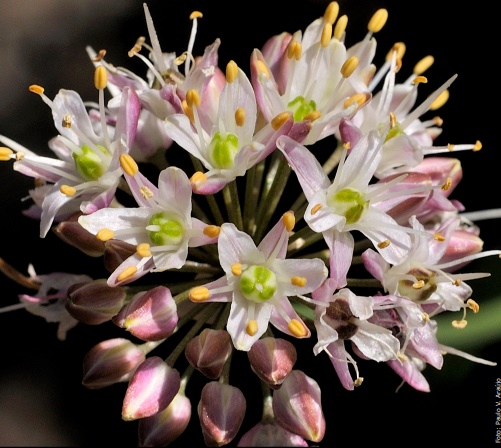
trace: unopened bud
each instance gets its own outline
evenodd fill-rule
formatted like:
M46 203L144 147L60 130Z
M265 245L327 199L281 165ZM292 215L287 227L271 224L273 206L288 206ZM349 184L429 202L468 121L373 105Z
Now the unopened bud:
M124 261L136 252L136 246L125 242L120 240L108 240L104 245L104 264L105 268L108 272L113 273L122 263Z
M427 174L431 178L433 185L441 186L447 183L447 188L440 190L447 198L459 183L463 177L463 173L461 163L459 159L448 157L427 157L418 165L411 170Z
M262 421L255 425L242 436L238 443L237 447L262 447L266 446L285 447L307 447L309 446L305 439L300 436L289 431L282 427L273 420L269 421Z

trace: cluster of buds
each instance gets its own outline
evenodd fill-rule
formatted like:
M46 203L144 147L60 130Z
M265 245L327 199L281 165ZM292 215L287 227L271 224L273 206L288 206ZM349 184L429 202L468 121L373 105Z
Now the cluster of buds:
M218 64L218 38L199 57L192 53L201 12L191 13L192 31L188 47L180 56L162 51L147 4L143 6L150 42L140 36L128 56L140 58L147 66L146 78L106 60L106 51L86 47L95 72L98 102L85 102L76 91L61 89L52 100L39 85L29 86L50 108L58 134L48 144L56 157L43 157L1 134L0 160L13 162L13 169L37 181L29 194L33 204L23 213L40 221L40 238L52 230L61 240L102 264L109 276L95 279L83 273L22 274L2 261L0 270L35 293L19 295L20 303L0 310L24 309L59 324L58 337L64 339L68 330L80 322L89 325L109 324L128 333L92 346L84 359L82 384L91 390L125 382L122 420L138 422L139 446L165 446L183 436L196 411L204 444L217 447L238 441L238 446L305 446L323 441L327 425L319 383L297 367L299 340L312 341L310 354L315 363L326 364L347 391L363 384L357 359L386 363L405 385L426 393L431 389L423 372L427 364L441 370L447 352L487 365L496 365L439 342L435 317L453 311L463 315L451 322L458 330L467 326L467 313L480 311L467 281L490 275L462 271L473 259L501 255L501 250L484 251L479 228L453 194L464 175L460 161L450 151L480 150L481 142L439 146L434 141L442 133L440 117L426 117L446 104L454 73L420 103L417 92L428 81L424 74L434 61L430 56L418 61L408 79L397 81L406 48L401 41L392 46L380 68L375 64L376 38L388 19L387 9L378 9L368 23L367 36L350 46L346 19L335 0L305 30L274 35L251 54L249 76L232 59L223 70ZM249 392L234 384L231 374L238 352L247 353L246 366L263 392L262 418L248 412ZM187 392L193 374L206 381L195 404ZM311 149L318 142L333 141L330 153L320 155ZM245 434L241 428L246 417L256 423Z

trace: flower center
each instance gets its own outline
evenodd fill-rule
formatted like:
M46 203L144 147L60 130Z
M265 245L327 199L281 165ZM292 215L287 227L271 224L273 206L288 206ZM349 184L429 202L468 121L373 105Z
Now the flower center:
M307 115L315 111L316 109L316 103L312 100L307 102L305 98L301 96L295 97L295 99L288 103L287 107L293 112L294 121L297 122L303 121Z
M94 151L94 150L87 145L83 145L81 149L81 154L72 153L75 163L76 170L81 176L87 180L96 180L100 178L106 170L107 168L100 157ZM109 153L106 148L98 144L97 147L105 156L109 156Z
M401 124L396 123L388 132L384 142L385 143L392 138L393 138L399 135L406 134L400 125Z
M148 229L155 229L149 231L149 236L152 242L156 245L177 245L182 241L185 231L184 227L178 217L170 213L164 212L160 212L152 215L148 223Z
M327 204L339 215L345 216L347 224L352 224L358 222L364 212L368 207L369 201L365 199L365 195L357 190L350 188L345 188L336 192L327 198Z
M258 303L266 301L273 297L277 289L277 281L275 273L266 267L261 266L251 265L243 271L240 277L240 288L246 299Z
M222 137L220 132L217 132L212 139L209 148L209 152L210 160L214 167L221 169L231 169L234 165L234 158L238 150L238 137L228 132L225 137Z
M347 301L342 299L337 299L333 302L332 302L326 310L326 315L330 326L337 331L339 339L346 340L354 336L358 329L356 325L350 321L354 316L350 309Z
M400 280L398 283L398 288L399 294L415 302L422 302L428 299L437 289L437 285L435 282L436 273L422 268L416 268L410 270L408 274L413 276L416 278L416 282L409 280Z

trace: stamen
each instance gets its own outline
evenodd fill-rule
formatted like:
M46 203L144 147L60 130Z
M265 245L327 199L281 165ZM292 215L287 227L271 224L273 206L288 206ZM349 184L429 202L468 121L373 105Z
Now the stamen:
M94 74L94 84L96 88L96 89L101 90L105 89L107 85L107 72L106 68L102 65L100 65L96 67Z
M289 118L292 114L289 112L282 112L272 119L271 122L272 127L274 130L278 130Z
M365 103L369 98L369 94L365 93L358 93L353 95L344 102L343 106L346 110L348 108L355 103L357 103L358 107L359 107Z
M388 18L388 12L385 8L381 8L373 15L368 24L368 30L373 33L376 33L380 31L384 26Z
M335 38L340 41L346 29L348 21L348 19L347 15L342 15L338 20L334 29L333 36Z
M153 197L154 195L150 188L146 186L142 185L139 190L142 197L146 199L149 199Z
M448 150L452 152L454 150L454 146L456 145L450 144L447 145Z
M248 321L246 328L246 333L251 336L253 336L257 333L258 329L258 325L256 320L253 319Z
M464 329L467 325L467 321L464 319L460 319L462 320L456 320L452 321L452 326L458 329Z
M127 279L131 277L136 273L138 269L134 266L129 266L120 273L117 277L117 281L120 282Z
M378 248L382 249L388 247L390 244L391 243L390 240L386 240L381 242L380 242L377 244Z
M137 244L136 250L137 254L141 257L151 257L152 255L151 251L150 250L150 245L147 243L142 243L138 245Z
M226 68L226 80L228 83L232 83L236 78L238 76L239 70L237 64L232 60L230 60L227 65ZM199 105L198 103L197 106Z
M414 289L421 289L425 286L425 282L422 280L420 280L416 282L412 285L413 290Z
M242 273L242 265L239 263L234 263L231 267L231 271L233 275L238 276L240 276Z
M453 283L454 286L460 286L462 282L461 279L458 278L454 280Z
M293 276L291 279L291 284L295 286L303 287L307 284L307 280L305 277L297 276Z
M478 140L477 140L472 150L475 152L481 150L482 148L482 143Z
M244 125L245 123L246 113L244 108L238 108L235 112L235 119L236 125L240 127Z
M126 174L130 176L134 176L139 170L138 166L134 159L128 154L121 154L119 160L120 158L120 164L123 170Z
M203 14L199 11L194 11L189 15L190 20L201 18L203 17Z
M348 78L354 71L358 66L359 62L359 59L355 56L351 56L346 60L341 69L341 74L344 78Z
M430 321L430 317L428 313L424 312L422 314L422 318L423 322L428 322Z
M6 161L10 160L12 154L14 154L14 152L10 149L6 147L0 147L0 161Z
M97 232L96 237L99 240L105 242L109 240L114 238L115 232L112 230L107 228L103 228Z
M448 177L445 182L442 186L441 188L444 192L445 191L449 190L452 184L452 178L450 177Z
M435 233L433 236L434 240L441 242L445 241L445 237L441 234L439 233Z
M403 353L399 352L397 355L398 359L403 362L404 362L408 361L408 357Z
M203 230L203 232L205 235L210 237L213 238L219 235L220 231L220 227L215 225L207 225Z
M467 303L468 307L475 313L478 313L479 311L479 306L477 302L470 298L471 299L468 299L466 303Z
M393 46L388 53L386 57L386 61L391 61L394 52L396 52L396 58L401 60L403 57L406 51L406 45L402 42L396 42Z
M194 116L193 109L187 104L186 100L183 100L181 104L182 104L182 107L183 111L188 118L189 118L191 123L194 123Z
M299 60L301 56L302 52L302 46L300 42L293 40L292 40L289 45L287 51L287 57L290 59L294 58L297 60Z
M190 290L189 295L190 300L194 301L195 302L202 302L210 298L210 294L209 290L205 287L201 286L194 288Z
M311 215L313 215L317 213L322 207L322 204L318 203L320 204L316 204L313 208L312 206L311 212Z
M101 49L92 59L93 62L99 62L103 60L106 54L106 50L105 49Z
M360 377L356 378L353 382L354 387L358 387L363 383L364 379L363 377Z
M417 75L420 75L430 68L432 64L433 65L434 61L434 57L430 55L427 56L423 58L414 66L413 73Z
M263 61L258 60L257 62L256 60L256 67L259 73L263 73L268 79L270 76L270 74L268 69Z
M199 94L197 90L195 89L191 89L187 91L186 96L186 100L189 107L199 107L201 103L201 99Z
M396 115L392 112L389 113L390 117L390 128L392 129L396 126L397 122Z
M202 171L197 171L191 176L190 181L191 183L195 183L204 182L207 180L207 175L201 172Z
M324 13L323 20L328 23L333 24L334 24L339 12L339 6L338 2L334 1L330 2L326 9Z
M328 46L332 36L332 24L330 23L325 23L323 27L321 38L320 42L322 47L324 47L324 48Z
M318 111L316 110L311 112L304 117L304 120L314 121L320 118L321 117L321 113Z
M307 329L304 326L299 320L295 319L291 319L288 323L288 328L294 336L299 337L303 337L307 335L308 333Z
M351 148L351 144L348 140L348 142L344 142L343 145L342 143L343 149L348 150Z
M422 76L416 76L412 82L413 86L414 85L422 83L427 83L428 81L428 79L426 77Z
M72 119L70 114L65 114L62 120L62 126L65 128L71 128L72 124Z
M291 232L295 225L295 217L293 213L294 212L289 211L285 213L284 213L282 218L284 226L288 232Z
M44 88L38 85L31 85L30 84L29 89L32 93L35 93L39 95L43 95L44 91Z
M75 195L77 190L74 187L66 185L61 185L59 190L60 190L61 193L67 196L73 196Z
M449 98L449 90L446 89L432 102L429 108L431 110L436 110L443 106L447 101Z

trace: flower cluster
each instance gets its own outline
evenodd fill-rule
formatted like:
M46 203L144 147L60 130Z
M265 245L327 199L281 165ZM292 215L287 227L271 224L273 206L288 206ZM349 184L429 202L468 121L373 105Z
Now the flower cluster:
M326 362L346 391L364 384L360 360L386 363L405 384L421 392L431 390L423 371L428 365L441 370L447 352L487 365L495 364L439 342L436 316L453 311L461 314L451 324L460 329L467 325L467 313L480 311L467 282L490 274L463 272L472 259L501 255L501 250L484 251L479 228L452 194L464 175L461 164L450 152L481 149L481 142L441 146L434 144L443 123L433 112L446 104L455 75L448 77L422 102L417 94L434 59L428 56L416 62L410 78L398 80L406 47L400 41L389 50L381 67L375 65L376 38L389 16L384 8L374 12L363 40L350 45L346 18L335 1L303 31L274 35L250 55L250 74L231 61L224 68L218 65L219 38L208 45L202 55L192 54L201 12L191 13L192 29L188 47L181 55L162 51L147 4L144 9L149 38L139 37L129 54L147 65L144 77L106 60L106 50L86 49L94 69L98 101L85 102L76 91L61 89L51 100L40 85L29 86L50 108L58 134L47 143L55 157L43 157L1 134L0 160L13 163L13 170L35 179L26 215L40 221L40 238L52 231L65 242L102 264L107 276L95 279L84 273L55 272L38 276L31 265L28 278L2 260L0 270L34 293L19 295L20 303L0 310L23 309L57 323L59 340L76 324L99 325L107 322L129 333L92 346L83 360L83 385L93 390L125 382L122 419L138 422L139 446L166 446L181 436L196 412L206 446L220 446L235 442L240 446L306 446L323 440L327 425L318 382L296 367L298 339L312 340L311 353L316 363ZM262 416L248 415L256 424L243 434L241 428L247 409L246 391L234 385L231 374L237 351L247 354L246 366L263 388ZM186 395L193 375L201 375L206 381L195 404ZM316 142L333 140L329 153L314 151Z

